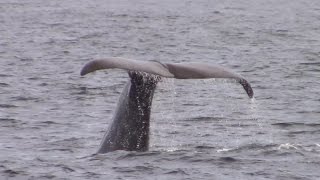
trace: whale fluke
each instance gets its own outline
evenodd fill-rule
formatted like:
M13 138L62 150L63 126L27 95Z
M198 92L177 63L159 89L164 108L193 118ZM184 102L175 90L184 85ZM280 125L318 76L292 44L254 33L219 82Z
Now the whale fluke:
M144 72L168 78L185 79L199 79L218 78L222 78L233 79L242 85L244 89L250 98L252 98L254 94L250 84L249 85L248 81L241 76L225 68L219 66L206 63L162 63L155 61L140 61L122 58L116 57L112 57L99 60L95 60L91 61L84 66L80 73L82 76L97 70L106 69L116 68L125 70L132 71Z
M174 74L174 78L179 79L200 79L217 78L221 78L234 79L235 80L242 85L246 92L250 98L253 98L253 94L254 94L250 84L241 76L231 71L219 66L206 63L174 63L176 64L171 63L167 63L165 64L168 68L170 73Z
M110 57L112 58L108 58L99 60L95 60L91 61L84 66L81 71L81 76L85 75L92 72L103 69L110 69L114 68L127 70L132 71L138 71L158 75L165 77L172 78L175 76L169 72L169 70L160 63L155 61L140 61L129 59L122 58L118 57Z

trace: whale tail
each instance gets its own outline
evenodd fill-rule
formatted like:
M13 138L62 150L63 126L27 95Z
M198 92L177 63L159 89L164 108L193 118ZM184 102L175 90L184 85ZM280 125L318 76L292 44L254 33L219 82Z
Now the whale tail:
M242 85L250 98L253 98L253 92L249 83L243 77L224 68L204 63L162 63L154 61L139 61L121 58L109 58L101 60L95 60L86 64L81 71L81 76L97 70L115 68L127 70L130 78L120 97L113 120L101 143L98 153L104 153L117 150L140 151L147 151L149 146L150 117L153 95L158 81L160 81L161 77L181 79L193 79L216 78L225 78L234 79Z
M241 76L225 68L218 66L206 63L162 63L155 61L140 61L116 57L106 58L107 59L95 60L91 61L84 66L80 73L82 76L97 70L106 69L116 68L131 71L138 71L152 74L157 75L168 78L185 79L199 79L218 78L222 78L233 79L242 85L244 89L250 98L253 98L254 93L249 82Z

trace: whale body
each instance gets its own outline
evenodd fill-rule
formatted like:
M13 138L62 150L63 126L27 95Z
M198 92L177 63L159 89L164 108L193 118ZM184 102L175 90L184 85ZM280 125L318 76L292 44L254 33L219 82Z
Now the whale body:
M117 68L127 70L130 78L122 91L113 120L101 143L98 153L105 153L117 150L136 151L147 151L149 146L150 122L150 116L153 96L158 82L160 81L162 77L168 78L185 79L227 78L235 80L242 85L247 94L251 98L253 98L253 91L250 84L241 76L233 72L222 67L206 63L162 63L155 61L140 61L115 57L112 57L104 59L90 61L83 67L80 74L82 76L97 70Z

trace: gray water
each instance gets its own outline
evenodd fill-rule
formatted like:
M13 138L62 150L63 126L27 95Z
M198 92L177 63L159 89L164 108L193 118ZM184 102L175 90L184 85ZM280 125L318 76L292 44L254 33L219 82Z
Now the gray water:
M138 0L134 1L124 0L56 0L52 1L34 0L1 0L0 7L0 179L241 179L245 180L268 179L320 179L320 0L249 0L245 1L231 0L222 1L212 0ZM251 83L255 93L255 100L250 100L239 84L218 80L179 80L165 79L159 85L155 95L152 110L150 152L134 152L118 151L101 155L94 155L111 119L120 93L129 76L123 71L117 70L100 71L83 77L79 75L81 67L91 59L116 56L142 60L157 60L163 62L206 62L224 66L244 76Z

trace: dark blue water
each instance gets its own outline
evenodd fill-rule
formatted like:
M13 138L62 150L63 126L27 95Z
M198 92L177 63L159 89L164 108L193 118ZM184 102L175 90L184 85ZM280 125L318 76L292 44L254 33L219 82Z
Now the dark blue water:
M1 0L0 6L0 179L244 179L313 179L320 179L320 32L320 0L287 0L211 1L199 0L191 1L148 1L58 0L52 1L30 0ZM218 80L177 80L167 79L159 84L152 107L152 127L150 151L144 153L119 151L101 155L94 155L112 117L119 95L128 78L124 71L114 70L102 71L83 77L79 75L81 67L91 59L116 56L142 60L157 60L163 62L204 62L222 65L244 76L250 81L255 92L255 100L248 99L240 84Z

